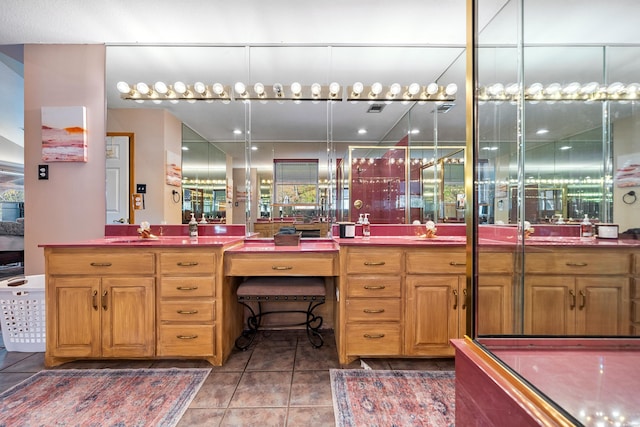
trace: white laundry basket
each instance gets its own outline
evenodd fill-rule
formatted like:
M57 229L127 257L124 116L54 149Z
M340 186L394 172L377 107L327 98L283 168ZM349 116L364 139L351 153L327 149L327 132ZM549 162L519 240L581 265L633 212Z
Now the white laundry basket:
M24 277L17 277L6 280L0 281L0 309L2 337L7 351L28 352L45 352L45 275L33 275ZM19 286L10 286L17 284Z

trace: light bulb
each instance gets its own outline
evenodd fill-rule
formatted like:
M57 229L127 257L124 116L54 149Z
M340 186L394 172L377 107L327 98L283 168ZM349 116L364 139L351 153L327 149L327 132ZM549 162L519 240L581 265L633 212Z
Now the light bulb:
M506 86L505 91L508 95L512 95L512 96L517 94L519 90L519 85L516 83L511 83Z
M372 84L371 89L371 93L376 96L380 94L382 91L382 85L380 82L376 82Z
M131 91L129 84L123 81L121 81L117 83L116 87L119 92L123 94L129 94Z
M591 94L595 92L599 87L599 83L595 82L591 82L586 84L581 88L580 92L584 94Z
M563 93L571 95L576 94L580 89L580 83L576 82L572 82L568 84L562 89Z
M426 88L426 93L429 95L434 95L438 92L439 88L437 83L430 83Z
M408 93L412 96L414 96L419 93L420 89L420 85L417 83L411 83L408 88Z
M246 88L243 82L236 82L234 86L235 91L241 96L242 96L246 95Z
M543 85L540 83L536 82L536 83L531 84L528 89L527 92L532 95L536 95L540 93L543 89Z
M154 90L158 93L163 95L168 93L168 89L167 85L163 82L161 81L157 81L154 85Z
M206 93L206 86L204 83L200 82L196 82L193 87L195 92L202 95L202 94Z
M614 82L608 86L607 91L610 94L617 94L623 91L624 87L623 83L619 82Z
M278 83L275 83L273 86L273 90L276 97L282 97L284 93L284 89L282 84Z
M340 90L340 84L336 82L332 82L329 87L329 89L331 96L337 96Z
M453 83L449 83L445 88L445 94L449 96L452 96L456 94L458 89L457 84Z
M550 83L545 89L545 91L547 94L554 95L561 91L561 85L558 83Z
M364 88L363 83L361 82L356 82L353 84L352 91L353 89L353 94L357 96L361 94Z
M147 95L151 92L149 87L146 83L142 82L140 82L136 84L136 90L142 95Z
M321 85L317 83L313 83L311 86L311 92L313 96L320 96L321 92Z
M265 89L263 84L259 82L254 84L254 92L259 96L263 96L265 92Z
M220 83L214 83L213 88L214 93L215 93L218 95L222 95L224 92L224 86Z
M389 93L393 96L395 96L399 94L401 90L401 85L397 83L393 83L390 87Z
M183 94L186 93L187 89L186 84L180 81L178 81L174 83L173 88L175 92L179 94Z
M294 96L300 96L302 88L300 83L298 82L293 82L290 87L291 90Z

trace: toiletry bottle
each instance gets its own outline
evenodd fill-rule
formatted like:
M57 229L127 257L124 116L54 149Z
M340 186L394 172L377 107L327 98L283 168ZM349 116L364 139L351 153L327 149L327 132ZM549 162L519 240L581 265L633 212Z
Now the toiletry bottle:
M361 212L359 215L358 221L357 219L357 224L362 224L363 222L363 215Z
M581 237L592 237L593 235L593 226L591 222L589 221L588 214L585 214L582 222L580 225Z
M198 224L194 216L194 213L191 213L191 217L189 223L189 233L190 239L197 239L198 237Z
M370 230L369 213L365 213L364 216L362 223L362 226L363 238L368 239L370 236Z
M207 220L204 214L203 214L199 223L205 225L203 224L208 224Z

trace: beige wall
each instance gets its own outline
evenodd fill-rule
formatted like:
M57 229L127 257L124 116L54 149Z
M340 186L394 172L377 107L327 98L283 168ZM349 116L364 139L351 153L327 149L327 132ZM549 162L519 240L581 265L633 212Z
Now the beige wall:
M44 274L43 250L38 244L68 242L104 236L105 207L105 45L24 45L24 60L25 114L24 118L25 138L24 156L25 204L25 274ZM42 106L86 106L88 149L88 162L49 162L49 180L37 180L38 165L43 163L41 159L41 110Z
M613 138L613 161L614 171L618 168L623 166L619 161L626 159L634 159L635 162L640 162L640 132L640 120L635 116L614 121L612 136ZM630 228L640 228L640 189L637 187L618 188L614 182L613 197L613 222L619 224L619 231L623 232ZM622 201L622 196L630 191L635 191L638 199L634 204L627 204Z
M166 156L167 150L181 156L182 134L182 123L174 116L165 110L161 109L108 109L107 114L107 132L121 132L134 133L135 147L135 164L134 179L136 184L146 184L145 209L135 211L135 223L139 225L141 221L148 221L153 224L159 224L163 222L170 224L181 224L181 201L174 202L172 196L172 189L181 192L181 188L167 185L165 178Z

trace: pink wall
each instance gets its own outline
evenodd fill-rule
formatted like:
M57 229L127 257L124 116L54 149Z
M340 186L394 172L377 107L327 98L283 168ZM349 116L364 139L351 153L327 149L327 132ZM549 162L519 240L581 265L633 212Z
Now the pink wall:
M105 80L105 45L24 45L25 124L24 170L25 174L25 274L44 274L43 249L37 246L41 244L97 238L103 236L105 217ZM59 162L49 163L49 180L37 180L38 165L43 163L41 159L41 110L43 106L86 106L88 149L88 161L75 163Z

